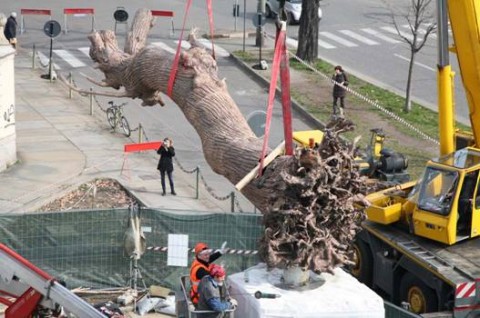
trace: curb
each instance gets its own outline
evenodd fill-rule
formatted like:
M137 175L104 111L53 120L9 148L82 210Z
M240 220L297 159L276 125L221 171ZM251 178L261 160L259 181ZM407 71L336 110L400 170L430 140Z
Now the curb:
M232 54L230 54L230 57L239 67L259 84L268 90L271 82L266 79L253 70L249 65L242 61ZM311 125L315 127L320 130L324 130L326 124L320 121L314 117L302 106L295 99L291 98L291 102L293 109L299 113L303 119L307 121ZM280 100L281 92L277 86L276 90L275 99Z
M220 31L220 32L213 35L214 40L215 39L222 38L242 38L244 34L243 32L236 32L224 31ZM249 30L245 32L245 37L251 37L256 36L256 31L254 30ZM209 34L205 34L201 37L209 39L212 36Z

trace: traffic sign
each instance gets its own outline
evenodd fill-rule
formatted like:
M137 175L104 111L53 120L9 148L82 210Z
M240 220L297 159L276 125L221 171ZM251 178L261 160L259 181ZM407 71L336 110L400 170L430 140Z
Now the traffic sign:
M260 12L257 12L257 14L253 16L252 20L255 27L264 26L266 22L266 19L264 14Z
M53 38L59 35L61 31L61 27L59 23L55 20L50 20L46 22L43 29L44 29L44 32L48 37Z
M117 9L114 13L114 15L113 15L116 22L124 22L128 20L128 13L123 9Z

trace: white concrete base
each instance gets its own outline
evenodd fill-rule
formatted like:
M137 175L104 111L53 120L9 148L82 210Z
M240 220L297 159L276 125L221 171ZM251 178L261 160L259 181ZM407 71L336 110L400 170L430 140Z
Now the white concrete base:
M339 268L334 270L335 275L325 274L317 275L311 272L309 286L294 288L288 288L282 280L283 271L278 269L267 271L266 264L260 264L245 271L228 276L228 281L230 288L230 295L238 301L238 307L235 313L235 317L261 318L370 318L385 318L385 311L382 298L352 276ZM271 298L255 298L254 294L259 290L264 296L275 295Z

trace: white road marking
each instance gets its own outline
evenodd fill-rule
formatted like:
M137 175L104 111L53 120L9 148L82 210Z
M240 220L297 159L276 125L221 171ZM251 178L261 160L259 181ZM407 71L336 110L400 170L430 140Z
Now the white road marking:
M424 64L418 62L414 62L414 64L424 68L431 71L436 72L437 70ZM395 54L393 55L399 58L408 62L410 62L410 59L401 55L397 54Z
M330 44L319 39L318 41L318 45L326 49L335 49L336 47ZM287 41L286 39L287 45L293 46L291 47L297 48L298 46L298 41L294 39L290 38L287 37Z
M230 55L230 53L226 50L215 44L214 43L214 47L216 56L225 57L229 57ZM210 40L203 38L201 38L197 40L201 45L210 50L211 50L212 46L212 42Z
M364 43L368 45L378 45L379 43L363 36L350 30L340 30L339 32L346 35L351 37L356 40Z
M362 31L386 42L394 44L395 43L399 43L401 42L397 40L387 36L373 29L369 28L364 28L360 30Z
M422 28L419 28L418 31L418 33L422 35L426 34L426 30ZM438 36L434 33L430 33L429 35L429 39L431 36L431 38L435 38ZM410 33L410 26L408 25L402 25L402 27L406 28Z
M189 42L184 40L182 40L181 45L182 48L186 50L190 49L191 46ZM177 40L173 41L178 45L179 41Z
M330 39L339 43L345 46L350 47L357 47L358 45L352 42L342 38L334 34L329 32L323 31L324 32L319 32L319 34Z
M89 55L90 50L90 47L82 47L77 49L80 51L88 57L90 58L90 53Z
M46 56L46 55L39 51L37 51L37 54L39 58L42 65L48 67L49 63L49 57ZM55 70L61 70L61 68L55 63L53 63L53 66Z
M174 49L169 46L163 42L153 42L152 44L164 50L173 54L176 54L176 49ZM178 42L177 43L178 45Z
M87 65L81 61L68 51L66 50L53 50L54 53L64 60L74 68L83 67Z
M399 35L399 34L404 37L410 40L411 41L413 40L413 36L410 32L402 32L400 29L399 32L393 27L387 26L385 26L380 28L382 29L393 34Z

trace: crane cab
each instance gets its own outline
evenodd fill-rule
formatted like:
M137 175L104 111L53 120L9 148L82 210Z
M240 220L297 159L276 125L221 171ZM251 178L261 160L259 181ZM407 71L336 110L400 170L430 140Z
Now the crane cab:
M366 211L368 219L377 223L390 224L398 222L407 225L410 231L417 235L450 245L454 244L459 241L480 235L480 192L478 188L480 164L480 150L468 147L448 155L429 161L423 176L416 185L409 183L373 194L367 198L372 204Z

